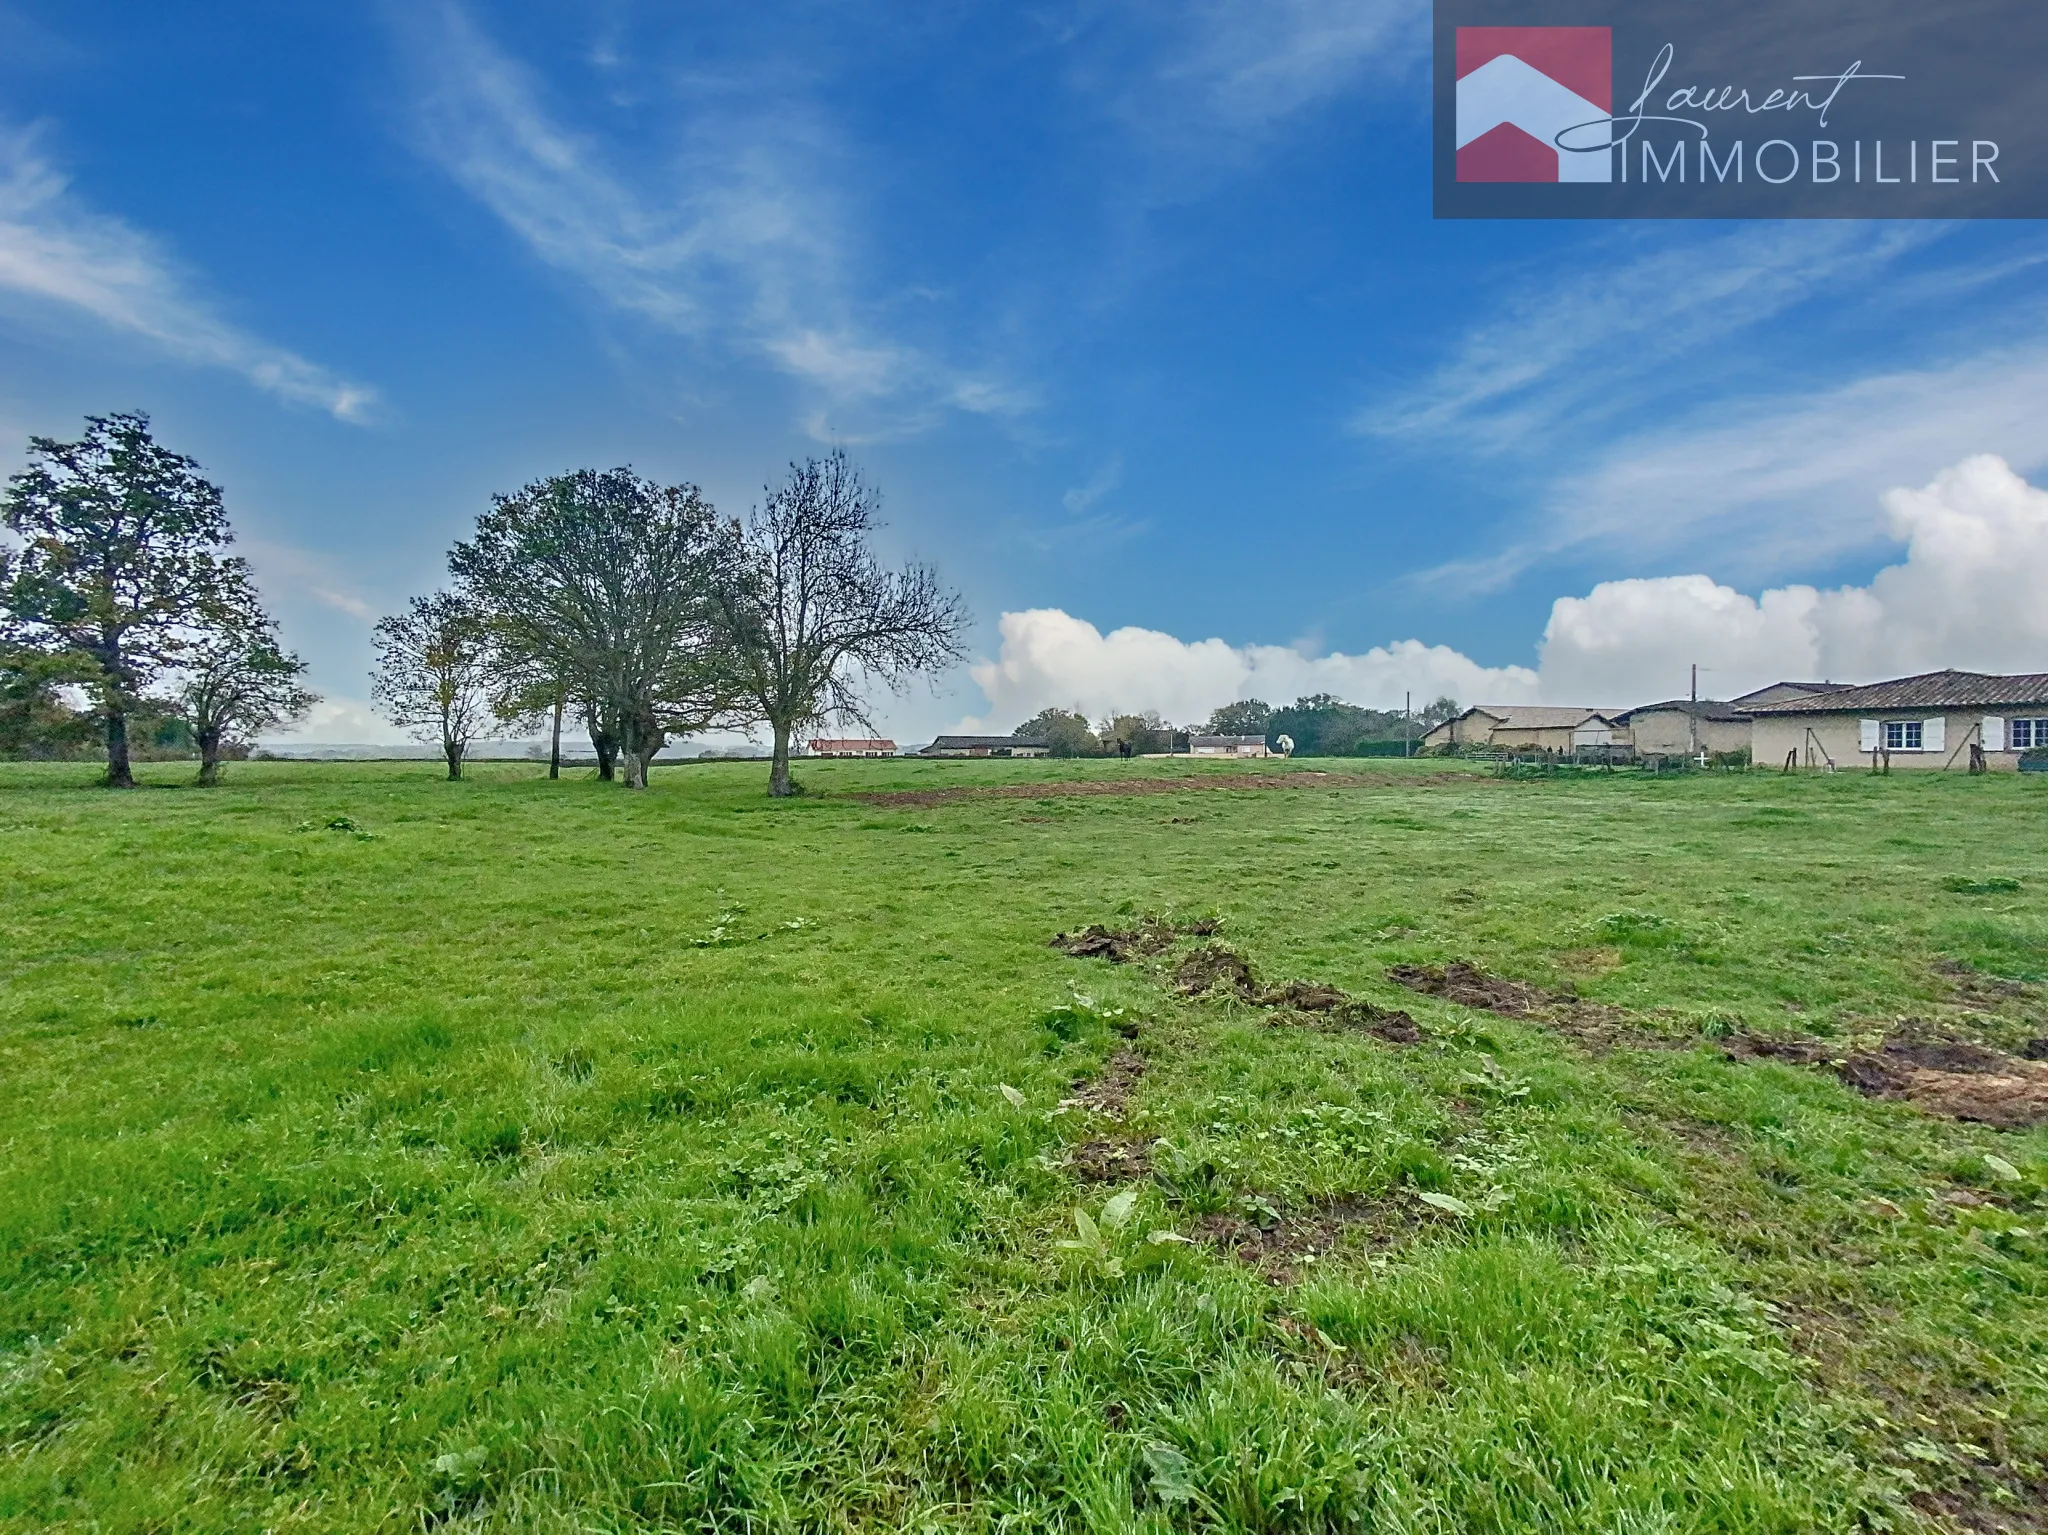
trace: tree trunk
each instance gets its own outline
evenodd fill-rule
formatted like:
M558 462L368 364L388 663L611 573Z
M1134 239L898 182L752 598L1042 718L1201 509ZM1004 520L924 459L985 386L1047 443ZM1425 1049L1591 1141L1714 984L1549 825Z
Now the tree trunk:
M118 701L109 702L105 724L106 741L108 761L106 779L107 786L115 788L135 788L130 759L126 711Z
M774 738L769 794L773 797L791 797L795 791L791 780L789 767L790 745L790 726L784 722L776 722L773 727Z
M598 760L598 776L601 781L611 781L615 778L616 742L611 735L594 726L590 732L592 744Z
M625 770L626 785L629 789L644 790L648 785L648 775L651 763L666 741L665 732L649 714L633 710L621 720L619 751Z
M449 781L461 780L464 751L464 743L444 740L444 752L447 763L447 777Z
M198 733L197 740L201 755L198 786L211 787L218 785L221 756L221 737L219 731Z
M558 694L554 704L552 726L549 778L555 780L560 778L561 748L561 738L565 701L564 695Z

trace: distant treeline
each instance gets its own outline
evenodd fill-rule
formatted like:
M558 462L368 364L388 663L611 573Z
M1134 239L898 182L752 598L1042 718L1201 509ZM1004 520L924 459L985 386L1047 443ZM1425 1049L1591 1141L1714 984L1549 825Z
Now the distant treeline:
M1364 708L1325 693L1298 698L1292 705L1276 709L1257 699L1237 701L1214 711L1205 724L1174 727L1155 712L1109 715L1092 725L1083 713L1050 707L1015 728L1015 737L1047 740L1054 756L1082 757L1186 750L1191 734L1261 736L1269 748L1277 749L1282 736L1290 740L1295 754L1309 756L1379 755L1409 739L1417 741L1429 728L1458 714L1460 706L1450 696L1440 697L1413 714Z

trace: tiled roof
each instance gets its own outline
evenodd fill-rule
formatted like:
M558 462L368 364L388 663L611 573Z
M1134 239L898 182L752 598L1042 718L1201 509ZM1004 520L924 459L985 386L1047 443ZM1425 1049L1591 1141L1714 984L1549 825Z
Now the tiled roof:
M1203 746L1214 747L1265 746L1265 737L1261 735L1224 735L1196 734L1191 737L1190 748Z
M1846 685L1829 681L1802 681L1782 680L1738 696L1730 701L1734 706L1746 709L1767 701L1776 702L1781 700L1774 699L1766 700L1766 695L1799 693L1808 695L1841 690Z
M1034 747L1049 748L1050 743L1046 738L1003 735L940 735L925 750Z
M1736 723L1745 722L1750 718L1749 714L1727 702L1712 700L1675 699L1640 706L1613 717L1617 723L1628 724L1637 716L1659 712L1691 713L1703 721Z
M1751 706L1752 715L1811 713L1856 713L1871 710L2022 707L2048 707L2048 673L2001 675L1945 670L1863 686L1843 688L1812 697Z
M1546 729L1575 728L1593 719L1607 719L1612 718L1596 709L1577 707L1503 705L1478 705L1466 713L1483 713L1496 719L1502 727L1513 729Z

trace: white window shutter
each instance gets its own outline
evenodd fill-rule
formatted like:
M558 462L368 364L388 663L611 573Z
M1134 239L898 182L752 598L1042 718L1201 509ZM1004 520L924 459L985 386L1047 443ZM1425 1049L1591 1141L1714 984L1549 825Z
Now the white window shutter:
M1923 722L1923 750L1930 752L1945 751L1945 717L1929 718Z
M1878 751L1880 744L1880 727L1878 721L1869 719L1859 720L1860 750L1866 753Z
M1984 716L1981 731L1983 749L1987 752L2001 752L2006 749L2005 738L2005 719L1997 716Z

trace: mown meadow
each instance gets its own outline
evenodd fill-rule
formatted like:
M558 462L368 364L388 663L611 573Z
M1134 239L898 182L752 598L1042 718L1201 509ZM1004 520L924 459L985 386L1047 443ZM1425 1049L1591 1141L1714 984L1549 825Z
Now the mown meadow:
M235 765L208 791L180 764L139 764L137 792L94 789L86 765L0 765L0 1530L1782 1531L2048 1529L2048 1130L1994 1128L1859 1094L1827 1068L1731 1052L1729 1041L1787 1037L1853 1050L1915 1025L2026 1057L2048 1031L2048 782L2011 776L1613 775L1519 782L1426 763L1304 763L1357 781L1077 796L1072 783L1239 771L1175 762L800 763L803 797L770 802L759 763L658 767L646 793L489 762L450 784L433 763ZM1225 944L1266 980L1312 980L1413 1019L1414 1038L1171 982L1196 944ZM1554 1017L1508 1017L1393 985L1388 968L1452 961L1580 1001ZM1151 917L1218 929L1120 964L1056 952L1054 933ZM1002 783L1043 792L884 804L858 794Z

